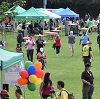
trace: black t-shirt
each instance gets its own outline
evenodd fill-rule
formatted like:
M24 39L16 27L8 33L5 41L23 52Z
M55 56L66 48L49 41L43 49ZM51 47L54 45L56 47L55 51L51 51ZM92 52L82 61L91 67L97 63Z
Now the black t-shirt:
M37 39L39 40L36 40L37 47L38 49L44 46L43 42L45 41L41 39Z
M93 82L94 78L92 72L90 70L89 72L85 71L83 73L82 71L81 79L83 79L89 82L91 83L89 84L93 84ZM84 84L85 84L85 83L84 82Z

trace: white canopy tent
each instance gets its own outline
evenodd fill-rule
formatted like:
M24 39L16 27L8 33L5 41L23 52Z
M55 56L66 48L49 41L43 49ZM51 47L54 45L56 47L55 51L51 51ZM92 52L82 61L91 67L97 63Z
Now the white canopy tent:
M48 15L50 19L60 19L61 17L61 16L51 12L46 10L41 10L41 12Z

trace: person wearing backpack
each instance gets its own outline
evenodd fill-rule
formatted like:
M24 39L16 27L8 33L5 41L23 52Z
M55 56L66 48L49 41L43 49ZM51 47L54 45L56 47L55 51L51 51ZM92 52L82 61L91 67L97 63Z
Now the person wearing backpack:
M57 94L56 99L68 99L68 92L67 94L65 87L64 89L64 85L65 85L63 81L57 81L57 88L60 90Z

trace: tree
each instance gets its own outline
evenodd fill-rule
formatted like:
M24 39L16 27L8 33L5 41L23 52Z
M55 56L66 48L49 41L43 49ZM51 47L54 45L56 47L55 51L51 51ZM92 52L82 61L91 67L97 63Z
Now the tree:
M6 17L4 13L5 12L9 9L10 5L10 3L6 2L2 2L0 6L0 14L1 14L0 18L0 22L4 21L5 17Z

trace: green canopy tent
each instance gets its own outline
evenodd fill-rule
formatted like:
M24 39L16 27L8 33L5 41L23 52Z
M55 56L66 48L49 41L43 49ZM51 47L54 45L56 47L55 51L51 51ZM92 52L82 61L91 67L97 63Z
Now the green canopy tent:
M49 19L49 16L45 14L44 14L37 10L33 7L31 7L31 8L24 12L20 14L15 16L15 19L18 20L40 20Z
M0 87L2 84L2 71L8 68L17 63L22 61L24 59L23 54L23 53L12 52L8 51L5 50L0 48L0 77L1 81L0 82ZM0 91L2 88L1 86Z
M18 5L19 6L14 6L10 8L7 12L4 13L6 14L14 14L12 13L19 14L25 12L26 10Z

